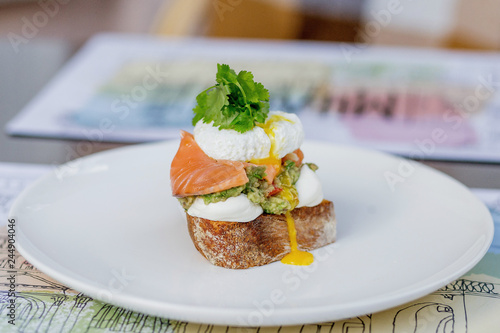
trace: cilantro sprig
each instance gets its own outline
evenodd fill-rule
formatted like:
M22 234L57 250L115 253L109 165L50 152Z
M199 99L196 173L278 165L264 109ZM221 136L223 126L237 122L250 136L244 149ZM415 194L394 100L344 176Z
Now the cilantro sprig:
M240 71L238 74L226 64L218 64L217 67L216 82L218 83L202 92L196 97L197 104L193 110L195 115L192 121L194 126L200 119L205 123L209 123L213 121L213 125L221 129L233 129L241 133L251 130L257 123L264 123L267 117L269 110L269 92L262 84L254 81L253 73L246 71Z

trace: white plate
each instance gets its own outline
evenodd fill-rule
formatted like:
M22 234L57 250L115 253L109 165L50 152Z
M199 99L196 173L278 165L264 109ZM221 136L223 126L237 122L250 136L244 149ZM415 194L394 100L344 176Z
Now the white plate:
M335 202L338 224L338 242L313 252L316 258L315 264L306 267L290 266L278 263L246 270L233 270L212 266L192 246L178 203L170 196L169 164L178 146L178 141L135 146L109 151L74 161L51 173L22 194L13 206L10 216L17 218L17 248L22 255L42 271L63 283L92 297L141 312L186 321L244 326L301 324L336 320L383 310L423 296L445 285L465 273L479 261L487 250L493 238L493 223L487 208L461 184L442 174L419 164L380 153L316 142L307 142L302 146L307 160L318 164L326 198Z

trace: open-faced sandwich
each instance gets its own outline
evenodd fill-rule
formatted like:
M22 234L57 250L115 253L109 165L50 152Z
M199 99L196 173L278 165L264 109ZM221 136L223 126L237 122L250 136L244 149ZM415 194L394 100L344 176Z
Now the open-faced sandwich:
M230 268L246 268L263 265L279 260L286 264L307 265L313 262L313 255L307 252L334 242L336 235L336 225L333 203L324 199L321 184L315 172L318 166L303 161L304 156L300 148L304 138L302 124L295 114L278 111L269 111L269 94L262 84L254 82L253 74L244 70L237 74L227 65L219 65L215 85L198 94L193 121L194 135L182 130L180 146L172 162L170 174L172 191L186 212L189 233L197 250L214 265Z

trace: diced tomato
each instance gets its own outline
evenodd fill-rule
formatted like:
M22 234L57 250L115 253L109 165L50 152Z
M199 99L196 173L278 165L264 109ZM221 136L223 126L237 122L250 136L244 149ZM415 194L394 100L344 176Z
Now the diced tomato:
M282 191L283 189L278 187L274 187L274 188L268 195L268 197L271 196L275 195Z

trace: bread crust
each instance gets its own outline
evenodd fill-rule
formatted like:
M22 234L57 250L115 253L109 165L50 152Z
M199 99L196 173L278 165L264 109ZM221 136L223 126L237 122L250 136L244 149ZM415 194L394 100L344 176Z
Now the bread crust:
M242 269L263 265L282 259L290 250L290 244L286 219L284 215L263 214L252 221L243 223L235 222L215 221L192 216L186 213L189 233L196 248L205 258L215 265L227 268ZM297 232L297 241L299 249L307 251L313 250L334 242L336 238L336 222L333 203L324 199L319 205L312 207L303 207L294 209L291 213L294 219Z

